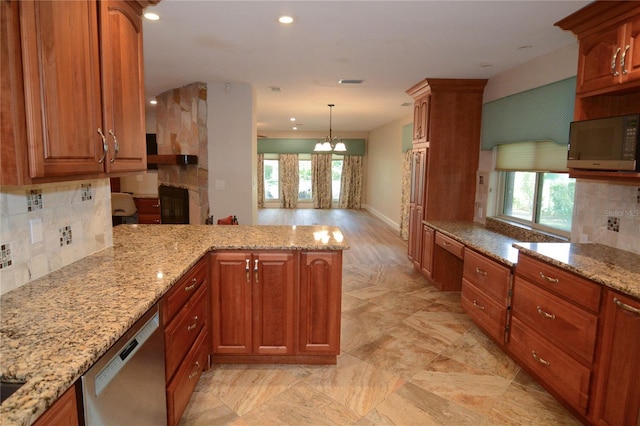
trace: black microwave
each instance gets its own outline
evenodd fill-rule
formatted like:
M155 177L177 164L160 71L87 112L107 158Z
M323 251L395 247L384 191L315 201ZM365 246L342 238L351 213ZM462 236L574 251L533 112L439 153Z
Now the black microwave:
M640 171L640 142L639 138L640 128L640 114L571 122L570 127L567 168L615 171Z

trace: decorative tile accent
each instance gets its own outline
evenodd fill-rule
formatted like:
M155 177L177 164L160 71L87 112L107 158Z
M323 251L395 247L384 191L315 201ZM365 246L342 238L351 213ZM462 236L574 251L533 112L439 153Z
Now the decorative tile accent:
M27 203L28 213L36 210L40 210L43 208L42 193L42 189L31 189L27 194Z
M620 218L616 217L608 217L607 222L607 229L615 232L619 232L620 222Z
M59 229L60 235L60 246L62 247L66 245L68 245L72 243L72 232L71 227L72 226L68 225L64 227Z
M11 250L9 244L2 244L0 247L0 269L6 268L12 265L13 262L12 257Z
M93 198L93 192L91 183L86 183L88 184L81 184L81 197L82 201L86 201L94 199Z

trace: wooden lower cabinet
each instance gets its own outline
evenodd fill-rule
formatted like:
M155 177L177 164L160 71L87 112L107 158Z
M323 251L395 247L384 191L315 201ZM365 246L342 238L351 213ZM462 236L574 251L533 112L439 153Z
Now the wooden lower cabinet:
M339 355L340 349L340 336L342 261L341 252L304 252L301 256L301 263L299 309L299 317L295 322L299 325L298 342L298 354L310 354Z
M601 345L601 353L597 375L595 383L593 419L595 424L599 425L620 426L636 426L640 424L640 300L624 295L612 290L606 290L604 298L604 310Z
M433 262L435 230L426 225L423 224L422 241L422 250L421 273L429 279L433 279Z
M212 295L211 293L213 355L288 355L294 353L294 298L296 262L295 253L290 251L274 252L253 252L234 251L230 252L216 252L211 255L212 277Z
M143 224L161 224L161 218L160 205L159 198L149 197L151 198L140 198L136 197L134 200L136 206L138 217L138 223Z
M433 268L432 281L436 288L442 291L461 291L463 271L463 259L465 247L463 244L439 232L435 232L435 242L433 256Z
M172 287L162 300L161 307L165 349L165 376L167 388L167 425L174 425L178 424L198 380L203 371L208 368L209 340L209 259L206 255Z
M34 422L34 426L78 426L80 423L78 397L81 393L81 391L76 389L76 385L74 384L46 411Z

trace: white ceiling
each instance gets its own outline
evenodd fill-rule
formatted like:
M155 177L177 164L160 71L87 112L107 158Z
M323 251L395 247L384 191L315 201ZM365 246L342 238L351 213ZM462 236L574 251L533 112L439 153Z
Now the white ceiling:
M199 81L213 83L249 83L256 89L258 132L290 130L292 125L288 118L296 117L300 130L328 130L329 103L333 103L333 130L368 131L410 113L413 107L400 105L413 101L404 91L424 78L490 78L506 70L576 41L572 34L555 27L554 23L586 5L590 1L450 1L225 1L163 0L153 8L161 17L160 21L144 23L144 42L146 95L150 98L165 91ZM283 26L276 21L281 14L291 14L296 20L291 26ZM338 85L338 79L363 79L364 83L357 86ZM281 87L281 92L273 92L271 87Z

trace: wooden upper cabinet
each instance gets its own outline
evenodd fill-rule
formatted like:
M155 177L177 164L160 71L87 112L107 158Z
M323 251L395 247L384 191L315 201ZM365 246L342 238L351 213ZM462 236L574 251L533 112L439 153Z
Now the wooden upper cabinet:
M106 1L35 1L3 2L2 77L3 93L2 98L3 142L1 183L8 185L20 185L51 181L102 176L106 173L146 170L145 144L141 4L136 2Z
M20 27L21 32L29 164L29 177L36 178L100 173L103 169L101 162L102 146L97 130L102 126L97 3L93 2L61 1L20 1Z
M101 1L100 6L100 18L102 62L103 90L103 118L105 135L108 139L108 161L105 168L109 172L136 171L146 169L146 158L144 97L143 48L141 10L130 2L120 1Z
M583 95L588 94L593 95L630 90L636 90L640 85L640 5L636 2L595 2L555 24L566 30L570 30L576 34L580 43L579 50L577 81L577 95Z
M414 124L413 143L425 143L429 141L429 122L430 100L429 94L425 94L414 101Z

